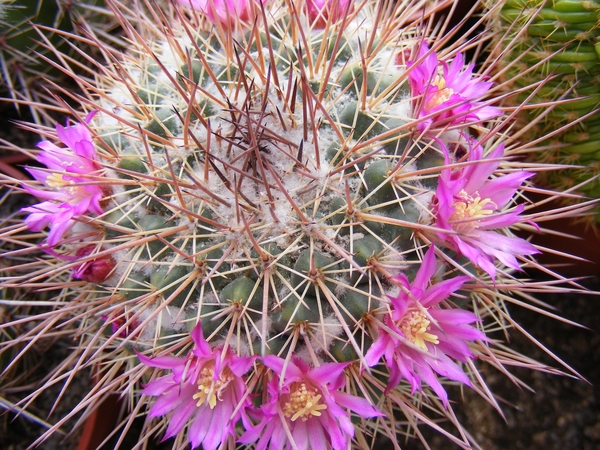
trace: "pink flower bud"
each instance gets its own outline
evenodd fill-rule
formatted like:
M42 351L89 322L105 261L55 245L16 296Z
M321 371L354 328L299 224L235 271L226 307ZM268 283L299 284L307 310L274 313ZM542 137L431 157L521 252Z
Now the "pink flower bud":
M189 6L207 17L210 21L214 22L218 21L223 26L227 28L234 28L244 23L250 23L254 18L252 14L254 8L259 12L260 4L264 4L267 0L178 0L182 5Z
M76 279L81 279L93 283L100 283L107 278L115 266L115 261L109 256L105 256L93 259L85 262L81 265L73 269L73 277ZM83 258L90 255L96 246L94 245L88 245L78 250L76 254L76 258Z
M325 28L328 21L332 23L339 21L348 13L353 10L352 0L307 0L306 5L308 12L308 17L311 24L314 28L319 29Z

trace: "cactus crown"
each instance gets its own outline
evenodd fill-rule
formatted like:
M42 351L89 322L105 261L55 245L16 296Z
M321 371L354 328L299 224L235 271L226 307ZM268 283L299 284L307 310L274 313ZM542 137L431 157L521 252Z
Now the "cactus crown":
M329 353L334 348L363 355L365 343L359 320L369 311L383 307L390 278L419 260L412 234L431 195L416 176L402 177L408 168L415 168L417 158L439 162L439 153L431 145L409 139L410 102L405 73L393 59L416 41L407 32L387 41L374 42L370 33L362 34L358 25L373 14L346 16L344 25L329 24L329 30L311 30L303 16L286 12L269 19L268 36L259 16L254 27L236 35L199 32L190 36L178 30L179 39L155 42L152 54L135 60L134 81L136 111L123 112L112 131L109 124L95 127L119 159L117 176L136 183L113 197L102 219L110 236L127 249L118 288L126 298L146 297L154 304L180 308L176 322L202 320L205 333L227 335L228 327L244 322L244 344L257 344L256 353L298 351L305 343L289 338L300 329L313 335L315 351ZM141 125L143 132L123 140L122 120ZM150 239L146 244L137 244L141 237Z

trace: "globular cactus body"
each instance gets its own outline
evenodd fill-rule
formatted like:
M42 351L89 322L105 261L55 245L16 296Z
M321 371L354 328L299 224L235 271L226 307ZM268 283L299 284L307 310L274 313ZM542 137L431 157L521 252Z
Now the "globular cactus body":
M324 353L339 338L357 354L364 354L365 328L360 325L362 316L378 311L389 287L389 278L415 265L416 250L413 235L432 195L417 178L401 179L408 167L431 166L441 162L437 152L408 138L411 132L402 120L410 116L411 107L406 80L402 81L400 66L390 62L401 49L379 43L379 55L374 54L368 67L362 67L361 35L350 15L342 38L318 29L306 33L306 45L297 49L287 28L294 21L285 14L271 24L269 38L261 30L238 47L227 50L229 44L199 33L192 42L181 31L178 40L154 43L153 57L142 55L131 68L127 89L136 91L133 98L123 99L123 104L136 104L137 111L122 111L112 127L110 121L93 123L101 139L118 154L118 168L131 170L116 175L135 183L112 197L105 216L100 217L114 242L132 245L122 257L128 267L116 266L127 275L115 287L133 277L142 281L141 295L178 308L179 321L195 324L200 317L206 330L216 330L210 319L237 309L248 326L247 346L258 338L258 352L269 352L273 340L278 353L297 327L309 326L321 335L316 350ZM125 120L138 124L145 132L124 142L119 130ZM120 85L105 86L115 96ZM228 329L227 322L218 321L221 333ZM140 235L150 239L141 250ZM387 100L376 105L375 95ZM415 37L405 34L412 47ZM299 72L303 66L313 74ZM362 35L366 46L370 36ZM163 65L158 71L155 58Z

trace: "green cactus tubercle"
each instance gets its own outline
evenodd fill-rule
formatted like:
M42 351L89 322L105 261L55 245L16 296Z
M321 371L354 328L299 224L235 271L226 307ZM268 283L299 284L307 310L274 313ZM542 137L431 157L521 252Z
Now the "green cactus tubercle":
M337 339L353 347L352 355L364 354L367 337L362 319L381 310L392 287L389 278L418 266L418 244L413 234L432 194L428 177L403 179L402 173L421 167L444 163L437 151L411 138L407 122L410 111L408 84L399 67L389 63L399 49L381 45L368 69L362 68L358 34L347 32L340 44L334 35L313 31L302 54L293 46L281 20L272 27L270 37L271 54L266 48L258 49L252 39L236 48L234 61L225 59L226 44L205 33L197 33L191 42L184 34L171 42L155 42L153 50L162 67L161 71L152 57L140 54L129 69L130 85L113 84L106 87L122 107L117 122L104 114L93 121L96 132L119 162L114 175L127 183L116 187L101 219L107 245L123 248L112 257L119 261L113 280L115 292L126 300L144 298L192 326L200 319L206 334L227 334L229 318L242 315L248 334L247 344L259 336L260 352L279 351L297 327L311 327L318 336L318 352L329 352ZM143 131L126 137L119 131L123 122L135 123ZM338 56L318 62L336 44ZM306 68L312 65L313 74L300 74L299 57ZM364 105L364 73L369 104ZM329 80L322 75L331 64ZM349 353L338 349L338 356Z
M548 111L547 107L527 110L523 115L528 122L539 120L532 134L537 138L554 133L545 143L549 148L543 152L536 152L534 156L539 161L555 164L574 164L582 167L559 171L548 171L540 174L540 180L543 184L562 190L579 185L578 191L591 198L600 198L600 182L597 177L600 172L600 84L600 2L593 0L507 0L499 13L504 35L511 51L505 56L509 68L507 74L513 90L521 89L514 101L521 103L536 90L529 103L546 105L557 103ZM520 33L515 43L508 43ZM595 214L596 221L600 220L600 214ZM562 126L566 129L555 134Z

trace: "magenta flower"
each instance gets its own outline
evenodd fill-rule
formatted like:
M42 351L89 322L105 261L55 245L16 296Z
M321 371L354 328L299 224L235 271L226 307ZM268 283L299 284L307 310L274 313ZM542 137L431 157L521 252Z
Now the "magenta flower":
M509 211L503 211L523 182L535 174L530 172L520 171L489 179L498 167L503 154L504 146L499 144L487 158L483 158L483 149L478 142L470 140L471 148L467 160L473 163L456 170L450 168L442 170L432 205L435 215L435 224L440 230L436 235L437 240L467 258L494 278L496 270L493 260L497 259L505 265L519 271L519 265L515 255L527 255L539 253L532 244L521 238L507 236L494 230L504 227L508 227L519 221L519 215L524 209L523 205L518 205ZM450 160L447 149L441 144L447 165Z
M64 127L60 125L56 125L57 137L67 148L61 148L48 141L42 141L37 146L44 151L37 156L37 160L46 166L47 170L35 168L27 168L30 174L38 181L51 190L44 190L23 186L28 192L45 201L31 207L23 208L22 211L30 213L25 222L30 230L39 231L50 225L48 244L53 247L58 243L64 234L75 222L76 217L91 212L101 215L102 211L100 204L103 194L101 186L90 184L89 176L99 169L96 162L97 157L90 133L84 125L80 123L73 126ZM84 122L88 123L96 113L92 112L86 118Z
M383 415L380 411L364 399L341 391L345 384L343 372L348 363L328 363L312 369L301 358L295 357L286 364L284 359L268 354L263 360L264 365L273 371L274 375L268 384L268 401L260 407L261 422L241 436L240 442L248 444L258 441L254 450L274 449L281 450L293 448L300 450L325 450L329 448L336 450L345 450L354 434L354 426L350 419L348 408L364 418Z
M413 391L422 390L421 381L429 385L443 402L447 406L448 397L436 374L471 386L470 380L460 367L454 360L465 362L473 356L466 342L486 338L484 333L468 324L476 321L477 317L474 313L459 309L441 309L438 304L447 298L468 280L466 276L455 277L430 286L430 281L436 270L435 248L431 247L426 254L412 284L403 273L395 277L401 288L398 297L390 297L392 312L385 319L385 327L379 328L379 335L365 355L365 360L370 367L377 365L383 356L390 371L387 389L391 389L398 385L403 377L409 382Z
M178 0L178 2L184 5L189 6L201 13L207 16L208 19L213 22L219 21L224 26L230 28L235 28L240 22L249 23L253 19L252 12L253 4L263 4L268 0Z
M346 13L352 11L352 6L353 0L307 0L306 4L309 20L312 26L317 29L324 29L329 19L333 23L341 20Z
M418 118L423 120L418 123L419 132L438 125L445 127L468 122L482 121L501 115L501 110L485 105L477 100L483 97L491 87L492 83L480 81L473 77L473 64L464 67L464 58L462 54L458 54L449 65L443 61L439 61L435 52L430 52L427 44L423 42L419 50L418 59L424 58L421 63L412 62L408 63L411 93L417 104Z
M250 424L246 411L251 404L246 394L246 384L243 376L253 364L254 357L240 357L232 353L230 349L216 348L212 349L204 339L200 323L190 332L195 345L187 357L164 356L155 358L148 358L140 354L138 356L143 364L152 367L171 370L172 373L150 382L143 390L143 394L157 397L149 413L149 418L167 415L172 412L164 438L165 440L176 435L191 421L188 427L188 438L193 449L202 445L203 450L215 450L231 436L236 437L235 425L241 419L247 428Z

